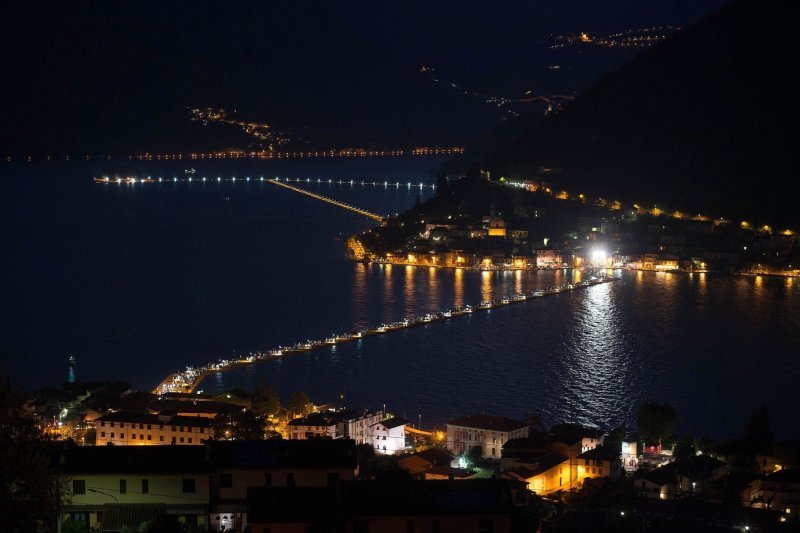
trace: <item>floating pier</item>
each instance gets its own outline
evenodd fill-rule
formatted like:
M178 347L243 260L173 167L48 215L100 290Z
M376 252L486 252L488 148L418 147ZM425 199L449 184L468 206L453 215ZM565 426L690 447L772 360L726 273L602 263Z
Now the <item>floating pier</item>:
M423 315L405 318L399 321L381 324L375 327L359 329L317 340L308 340L270 350L251 353L246 356L235 359L224 359L198 367L192 367L170 374L153 390L154 394L161 395L167 393L193 393L207 375L214 373L227 371L261 361L276 359L292 354L308 352L373 336L456 318L513 304L572 291L618 280L618 278L607 276L601 271L585 280L574 284L569 283L523 293L517 293L507 297L482 302L476 306L466 305L435 313L428 313Z

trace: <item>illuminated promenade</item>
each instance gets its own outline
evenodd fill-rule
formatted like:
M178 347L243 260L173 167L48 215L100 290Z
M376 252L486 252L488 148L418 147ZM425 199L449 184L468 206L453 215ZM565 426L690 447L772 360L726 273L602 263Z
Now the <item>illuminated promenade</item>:
M276 179L275 178L267 181L279 186L310 197L336 206L356 213L379 222L383 223L386 218L381 216L343 202L290 185L286 183L283 183Z
M206 376L213 373L226 371L260 361L276 359L295 353L304 353L373 336L456 318L512 304L554 295L617 280L617 278L605 276L605 272L598 270L590 273L588 279L574 284L568 283L543 289L539 289L526 293L518 293L498 299L484 301L476 306L467 305L446 310L440 312L405 318L396 322L382 324L376 327L356 330L346 333L333 335L324 339L302 341L288 346L281 346L271 350L253 353L237 359L222 359L215 363L209 363L200 367L191 367L169 374L152 392L157 395L169 393L183 393L190 394L194 392Z

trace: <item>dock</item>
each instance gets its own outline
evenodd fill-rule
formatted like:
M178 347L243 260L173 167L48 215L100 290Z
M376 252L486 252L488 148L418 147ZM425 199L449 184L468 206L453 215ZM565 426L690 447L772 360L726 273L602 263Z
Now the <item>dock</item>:
M337 200L332 198L315 193L308 190L293 186L275 179L270 179L269 182L279 186L310 197L333 205L356 213L381 223L385 222L385 217Z
M445 310L440 312L408 317L396 322L384 323L374 327L353 330L345 333L335 334L323 339L300 341L288 346L282 346L269 350L251 353L246 356L233 359L224 359L198 367L188 367L170 374L153 390L153 394L160 395L167 393L193 393L207 375L214 373L228 371L262 361L278 359L293 354L305 353L374 336L457 318L514 304L582 289L620 279L599 271L585 280L574 284L568 283L560 285L481 302L477 306L466 305Z

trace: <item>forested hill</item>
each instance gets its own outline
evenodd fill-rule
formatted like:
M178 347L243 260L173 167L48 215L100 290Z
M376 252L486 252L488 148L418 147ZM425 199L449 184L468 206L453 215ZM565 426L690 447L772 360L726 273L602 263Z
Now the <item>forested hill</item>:
M542 119L531 117L527 125L516 123L513 139L486 150L510 132L496 132L472 149L472 158L495 177L532 177L541 166L562 169L552 180L555 186L582 193L718 216L738 217L758 223L797 227L800 223L797 193L800 170L798 151L798 86L795 80L800 26L800 7L790 0L740 1L673 36L618 71L605 76L562 111ZM469 152L460 168L471 162Z

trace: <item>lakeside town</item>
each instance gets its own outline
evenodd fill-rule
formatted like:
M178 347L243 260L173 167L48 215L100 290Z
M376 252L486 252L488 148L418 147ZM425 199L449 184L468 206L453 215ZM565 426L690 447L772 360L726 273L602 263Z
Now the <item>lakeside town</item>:
M625 205L620 201L557 190L545 180L557 177L558 169L539 168L535 179L493 180L489 172L478 169L464 176L438 176L435 196L404 213L386 219L383 225L347 239L347 254L352 260L388 264L491 270L544 269L589 267L674 272L718 272L754 275L800 276L800 254L794 229L775 229L767 224L689 213L661 206Z
M662 530L691 525L706 531L781 531L800 526L800 444L796 441L776 442L766 407L752 413L738 436L721 442L675 432L677 416L672 406L653 402L639 404L636 428L602 428L560 423L547 427L535 413L513 418L483 413L465 413L438 427L424 427L393 412L390 406L368 407L346 405L342 399L318 406L303 392L294 393L285 407L272 388L263 384L251 393L237 388L218 394L157 394L135 390L125 382L67 382L62 386L24 395L2 384L3 426L35 428L20 454L37 453L61 488L51 516L63 531L445 531L548 531L586 528L621 531Z

